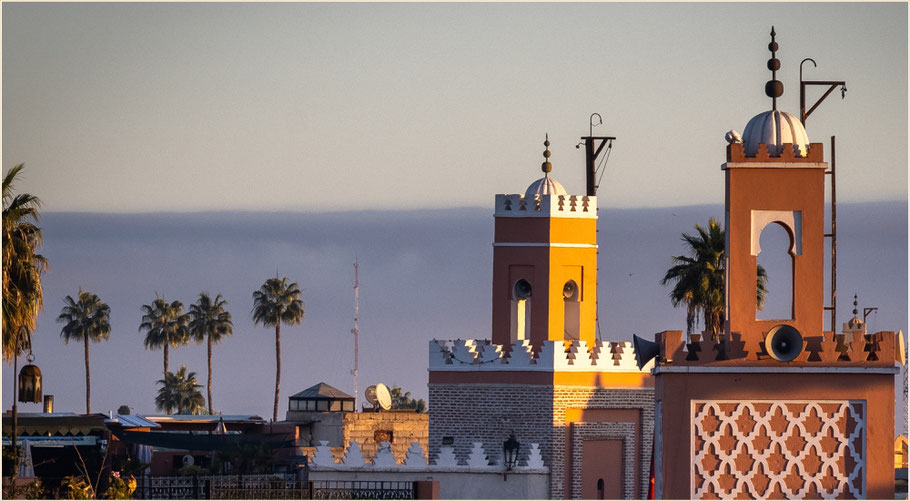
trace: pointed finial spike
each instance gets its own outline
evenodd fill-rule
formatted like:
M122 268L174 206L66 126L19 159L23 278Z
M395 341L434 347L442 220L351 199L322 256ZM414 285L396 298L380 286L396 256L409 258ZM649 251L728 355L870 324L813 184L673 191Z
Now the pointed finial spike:
M772 37L776 35L774 26L772 25L771 31L770 33Z

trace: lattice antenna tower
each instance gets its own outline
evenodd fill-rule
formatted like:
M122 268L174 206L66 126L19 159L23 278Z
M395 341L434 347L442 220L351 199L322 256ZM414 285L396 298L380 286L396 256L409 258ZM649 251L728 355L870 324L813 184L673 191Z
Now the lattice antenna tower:
M353 393L354 399L354 408L357 409L356 402L358 395L358 339L359 329L358 325L359 309L359 265L356 258L353 265L355 274L354 281L354 317L352 331L354 342L353 368L351 371L354 381Z

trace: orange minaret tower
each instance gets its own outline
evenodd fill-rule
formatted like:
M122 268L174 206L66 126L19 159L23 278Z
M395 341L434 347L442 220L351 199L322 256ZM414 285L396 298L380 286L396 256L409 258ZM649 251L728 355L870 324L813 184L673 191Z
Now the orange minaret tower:
M799 118L776 109L784 87L774 74L765 87L773 108L750 119L741 138L729 132L724 167L726 186L726 332L717 338L684 343L681 330L657 333L657 347L647 347L659 361L653 372L655 383L655 425L654 490L656 499L844 499L889 498L894 495L893 454L895 365L902 362L899 338L891 331L854 335L823 331L825 162L821 143L810 143ZM782 318L757 319L757 256L763 252L787 252L791 261L792 302ZM786 229L790 241L783 249L761 249L761 232L774 223ZM780 66L772 26L768 68L774 73Z
M541 168L545 175L531 184L524 194L496 194L494 250L492 286L492 343L510 346L517 340L529 340L536 350L547 340L583 340L592 344L595 340L597 250L596 233L597 211L596 196L568 195L562 185L550 176L551 169L548 137L545 142L544 161Z

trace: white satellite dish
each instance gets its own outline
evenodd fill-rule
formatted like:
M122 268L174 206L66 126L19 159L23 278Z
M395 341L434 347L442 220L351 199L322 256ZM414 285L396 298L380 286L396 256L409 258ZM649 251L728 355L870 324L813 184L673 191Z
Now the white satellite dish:
M365 397L368 402L373 406L377 406L378 402L377 397L377 390L376 392L377 386L372 384L371 386L367 387L365 391Z
M387 386L379 382L376 386L376 398L380 406L384 410L389 410L392 404L391 395Z
M188 465L192 465L194 464L194 460L193 456L189 455L184 455L182 459L182 461L185 466Z

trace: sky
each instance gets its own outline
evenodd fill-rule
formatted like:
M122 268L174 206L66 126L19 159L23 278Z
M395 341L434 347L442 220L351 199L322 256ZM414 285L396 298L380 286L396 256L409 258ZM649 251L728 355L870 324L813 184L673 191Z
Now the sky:
M94 410L106 411L122 404L150 413L162 353L142 349L138 309L159 294L190 304L201 291L225 294L235 318L235 335L216 349L215 410L270 416L274 371L271 332L250 322L251 292L276 272L300 283L308 313L302 327L283 330L282 399L321 380L351 392L350 371L353 259L361 260L361 387L380 381L426 396L427 340L489 337L493 194L522 192L539 174L544 135L549 134L554 176L573 194L584 191L583 149L573 148L588 131L591 112L604 116L594 135L617 136L598 194L600 209L600 312L605 340L620 340L684 326L684 311L671 307L659 279L681 247L678 235L713 216L722 219L724 134L771 107L764 90L770 26L776 28L785 91L778 108L798 114L799 62L808 56L805 79L847 81L846 99L836 91L809 117L806 130L815 143L837 136L840 322L847 320L854 291L863 305L880 306L869 322L873 330L907 330L907 3L751 3L659 4L580 3L389 4L323 3L224 4L2 3L2 168L27 164L17 190L37 194L43 202L44 249L51 263L36 341L39 362L60 410L83 410L82 350L62 343L55 321L64 296L86 287L112 305L112 340L92 347ZM190 346L172 351L171 368L185 363L205 379L205 347ZM810 104L822 93L810 88Z
M751 117L771 107L764 90L770 26L775 25L785 91L779 108L798 114L799 62L811 56L819 67L805 66L805 79L847 81L847 99L835 92L808 120L809 139L821 143L838 134L840 201L905 200L907 189L907 3L764 3L644 4L604 3L363 4L355 3L163 3L3 3L3 169L25 162L28 169L21 189L41 194L47 211L309 210L385 209L487 206L490 194L516 190L516 182L538 173L543 135L550 134L554 176L575 193L583 188L583 150L572 147L589 131L589 115L600 112L605 122L594 131L617 138L600 206L643 207L714 203L724 187L715 173L723 159L724 133L732 128L741 132ZM812 88L809 97L818 97L824 89Z

